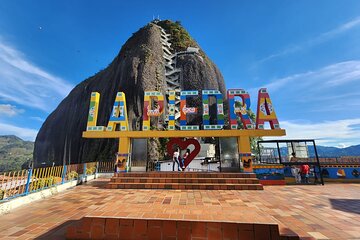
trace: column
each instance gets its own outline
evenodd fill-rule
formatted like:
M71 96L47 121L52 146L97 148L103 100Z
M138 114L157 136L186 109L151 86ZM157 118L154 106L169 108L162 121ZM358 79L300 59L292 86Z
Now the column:
M123 137L125 138L119 138L119 143L118 152L116 156L117 159L116 159L119 164L120 161L120 171L126 171L126 165L129 158L130 140L130 138L129 138Z
M253 172L252 165L251 149L250 142L250 137L246 136L242 137L238 137L238 146L239 156L243 164L244 170L244 172Z

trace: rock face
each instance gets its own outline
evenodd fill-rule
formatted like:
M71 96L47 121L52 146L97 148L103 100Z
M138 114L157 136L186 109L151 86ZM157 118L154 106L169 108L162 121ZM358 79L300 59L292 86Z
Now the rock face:
M143 101L144 91L157 90L165 94L166 90L164 50L161 40L162 31L171 32L169 25L175 26L183 32L187 34L180 24L169 21L150 23L132 35L123 46L118 55L108 67L95 75L78 84L48 117L41 128L35 142L34 157L35 167L44 162L50 165L54 162L58 165L72 163L113 160L115 152L117 152L117 140L111 139L82 139L82 132L86 130L89 104L91 91L101 93L98 121L98 125L106 126L111 112L116 93L120 90L126 94L130 130L140 130L142 125ZM200 54L186 54L177 57L177 68L181 68L181 89L187 90L218 89L225 95L225 87L223 77L218 69L200 49ZM178 44L184 44L173 49L174 52L180 51L187 47L198 47L197 43L189 37L187 42L183 42L174 33L169 36Z

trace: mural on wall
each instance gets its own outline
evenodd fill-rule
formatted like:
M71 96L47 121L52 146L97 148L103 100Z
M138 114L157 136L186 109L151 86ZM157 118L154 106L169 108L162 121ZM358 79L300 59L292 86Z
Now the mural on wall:
M360 175L359 171L360 169L360 165L343 165L339 166L335 165L322 165L321 167L321 171L323 178L338 179L359 179L360 181ZM291 168L289 167L285 167L284 169L284 173L285 177L293 177L291 172ZM310 168L310 177L314 177L314 168ZM318 172L317 168L315 168L315 171Z
M310 178L320 179L320 173L317 166L311 165L310 164L310 169L309 178ZM294 178L293 174L291 170L291 167L289 166L285 166L284 169L284 176L287 178ZM323 170L322 168L322 172L323 174ZM315 178L315 174L316 174L316 178Z
M360 173L359 172L357 169L355 169L352 171L352 175L356 178L359 178Z
M284 174L284 168L280 167L254 167L253 170L259 180L283 180L285 179Z
M333 165L326 165L322 166L322 174L324 178L339 179L359 179L360 181L360 172L359 174L360 169L360 165L339 165L341 166Z

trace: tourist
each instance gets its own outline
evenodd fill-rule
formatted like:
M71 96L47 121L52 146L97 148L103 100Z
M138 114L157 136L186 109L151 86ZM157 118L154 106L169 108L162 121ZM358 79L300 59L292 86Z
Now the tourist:
M182 170L185 171L185 162L187 157L188 157L190 153L190 149L186 149L186 151L184 155L183 154L182 165Z
M179 162L179 155L180 155L179 153L179 149L176 149L173 154L173 171L175 171L175 163L177 164L178 170L178 171L182 171L181 170Z
M291 172L295 179L296 184L297 183L301 183L301 179L300 170L296 165L291 165ZM296 163L297 161L296 155L293 151L292 156L290 160L291 163Z
M116 173L120 172L118 170L118 166L119 160L118 158L115 162L114 167L114 172Z
M308 184L309 182L309 177L310 169L309 165L305 164L301 165L300 171L301 173L301 177L302 183Z

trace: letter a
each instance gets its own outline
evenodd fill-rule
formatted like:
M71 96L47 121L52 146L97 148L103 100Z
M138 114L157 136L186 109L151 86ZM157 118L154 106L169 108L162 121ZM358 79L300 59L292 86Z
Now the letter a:
M271 129L280 129L279 123L273 106L266 88L261 88L258 93L258 99L257 114L256 125L256 129L264 129L264 122L267 121L270 123Z

